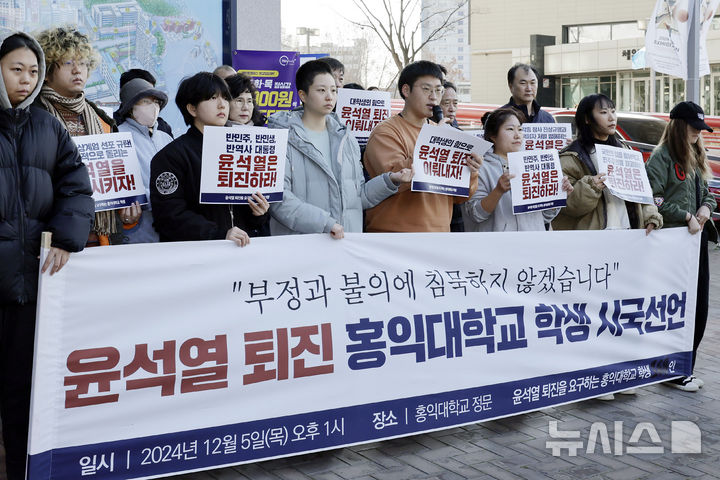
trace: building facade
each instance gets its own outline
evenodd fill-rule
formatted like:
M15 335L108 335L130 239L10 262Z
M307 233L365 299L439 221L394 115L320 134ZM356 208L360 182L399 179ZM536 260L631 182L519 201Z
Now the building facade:
M656 0L608 0L601 2L582 0L571 2L563 0L496 2L484 0L470 0L471 41L472 101L482 103L505 103L509 97L506 74L509 67L517 62L531 63L543 74L537 98L542 105L573 108L584 95L597 92L606 94L616 102L619 110L668 112L675 103L685 99L685 80L657 73L655 77L655 102L652 101L650 69L632 69L632 55L644 46L645 29ZM720 17L715 16L706 43L712 73L700 79L701 104L708 114L720 115Z

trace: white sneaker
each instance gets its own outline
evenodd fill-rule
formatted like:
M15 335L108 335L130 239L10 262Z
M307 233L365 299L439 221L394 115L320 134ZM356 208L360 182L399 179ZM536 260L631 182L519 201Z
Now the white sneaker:
M628 395L635 395L637 392L637 388L632 388L627 390L618 392L619 394Z
M704 382L703 380L698 378L693 375L690 376L691 381L695 384L700 388L703 388L704 384Z
M598 400L607 401L611 401L615 399L614 394L612 393L604 395L595 398Z
M699 390L699 386L690 379L692 378L688 376L686 377L681 377L677 379L664 382L664 385L678 389L683 391L692 392L696 392Z

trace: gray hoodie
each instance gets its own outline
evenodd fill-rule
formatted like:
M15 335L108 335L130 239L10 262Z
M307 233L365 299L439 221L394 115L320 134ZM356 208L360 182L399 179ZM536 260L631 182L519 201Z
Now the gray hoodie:
M0 34L0 46L10 36L17 34L22 36L29 40L33 47L32 49L38 59L38 81L36 86L29 96L20 103L16 108L21 109L29 107L38 95L44 83L46 67L44 55L41 47L37 41L31 36L23 32L10 32L5 34ZM5 109L12 108L7 92L1 69L0 71L0 108Z
M481 204L481 200L488 196L496 186L499 179L503 174L506 160L494 153L492 149L484 155L483 163L478 172L478 188L474 195L467 202L462 205L462 212L465 225L465 231L472 232L532 231L545 231L545 223L551 221L561 209L553 209L516 215L513 213L511 191L505 192L492 213L486 211Z

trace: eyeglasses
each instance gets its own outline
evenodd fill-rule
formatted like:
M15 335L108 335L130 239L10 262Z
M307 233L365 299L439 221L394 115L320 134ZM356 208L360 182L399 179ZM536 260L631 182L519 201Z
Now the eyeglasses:
M253 106L254 103L252 99L248 99L240 98L238 97L233 100L234 103L240 106Z
M444 92L444 88L440 86L441 87L435 87L434 89L426 85L424 85L420 87L423 92L426 96L430 96L432 92L433 93L437 96L441 96Z
M86 59L82 59L78 60L69 60L62 62L58 62L59 68L72 69L78 68L85 69L89 68L89 61Z

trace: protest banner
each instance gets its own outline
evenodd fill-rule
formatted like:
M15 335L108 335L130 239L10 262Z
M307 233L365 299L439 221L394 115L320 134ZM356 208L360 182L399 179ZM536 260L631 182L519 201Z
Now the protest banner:
M508 153L508 163L509 173L516 176L511 181L511 195L514 215L562 207L567 204L567 193L562 190L562 181L563 175L557 150L541 150L512 152Z
M699 78L710 73L707 51L707 34L720 0L709 0L690 3L686 0L669 1L665 0L657 0L648 24L645 39L645 62L648 67L660 72L687 80L688 75L687 66L687 56L689 25L694 8L701 8L699 17L700 21L698 62L699 66Z
M598 162L598 172L607 174L605 185L613 195L626 201L647 204L653 204L653 197L642 154L634 150L606 145L596 144L596 155Z
M571 143L572 139L572 126L568 123L524 123L522 126L525 150L546 150L555 149L559 151Z
M199 203L238 204L248 204L248 199L255 192L261 192L269 202L281 202L283 198L285 165L288 130L249 126L222 127L206 126L204 132Z
M485 233L347 234L341 242L322 234L256 238L242 250L228 241L184 242L128 245L91 249L73 255L60 273L40 277L29 447L29 480L147 478L299 454L464 425L572 402L690 374L700 237L678 227L646 234L641 230ZM106 308L119 298L133 298L121 308Z
M417 139L413 156L414 175L411 186L412 191L424 192L457 196L469 196L470 171L465 162L471 151L481 156L493 146L490 142L447 126L424 124Z
M366 145L371 132L376 126L390 116L391 108L391 96L389 92L360 90L344 88L338 90L336 111L361 146Z
M233 66L236 71L252 78L255 86L258 91L254 106L268 116L278 111L293 109L300 104L295 85L295 75L300 65L299 54L295 52L283 51L268 51L234 50L233 55Z
M92 196L95 202L95 211L102 211L118 209L131 206L136 201L142 204L148 204L148 193L145 189L141 169L133 142L131 133L127 132L114 133L71 137L77 147L83 162L87 168L93 192Z

